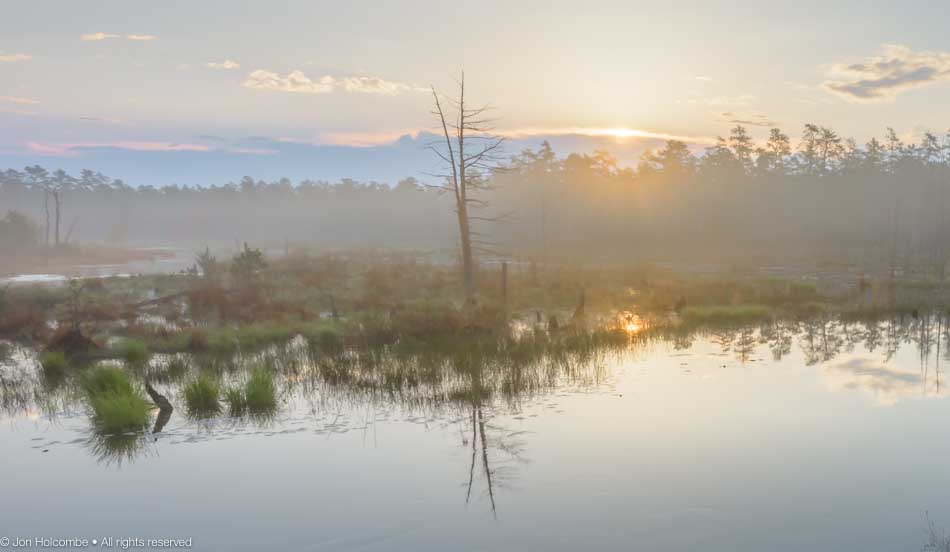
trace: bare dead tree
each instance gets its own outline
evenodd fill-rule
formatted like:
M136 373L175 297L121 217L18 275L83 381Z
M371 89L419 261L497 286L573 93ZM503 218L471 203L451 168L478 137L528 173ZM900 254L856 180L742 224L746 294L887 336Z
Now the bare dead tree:
M428 146L447 166L447 172L435 175L443 180L443 184L430 186L452 195L459 228L461 261L464 285L467 297L472 299L476 292L474 253L488 249L491 245L472 229L472 221L495 221L504 217L476 216L471 213L475 209L487 207L487 202L474 196L478 191L487 189L488 183L484 175L500 169L503 138L493 134L492 121L485 116L490 106L484 105L473 108L466 105L464 71L458 83L458 98L447 98L447 106L455 112L447 115L435 86L431 87L435 105L433 113L438 119L444 139L444 146L434 143ZM453 115L452 121L447 120L448 115Z

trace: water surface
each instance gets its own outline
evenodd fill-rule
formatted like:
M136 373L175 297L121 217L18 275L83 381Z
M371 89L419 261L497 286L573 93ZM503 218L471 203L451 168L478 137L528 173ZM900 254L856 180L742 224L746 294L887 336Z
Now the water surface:
M353 363L340 371L298 342L274 354L281 376L281 404L271 418L190 420L181 406L180 381L159 376L164 358L153 359L153 382L177 407L160 433L133 438L134 446L115 449L91 432L86 408L65 389L51 390L28 350L7 344L3 362L0 470L4 475L3 530L18 535L192 537L197 550L827 550L920 550L925 541L925 514L941 526L950 526L950 440L946 439L950 416L943 371L947 334L944 320L905 318L863 323L828 321L750 327L657 339L635 339L631 345L561 358L544 358L524 370L404 359L372 371ZM241 378L240 367L223 377Z

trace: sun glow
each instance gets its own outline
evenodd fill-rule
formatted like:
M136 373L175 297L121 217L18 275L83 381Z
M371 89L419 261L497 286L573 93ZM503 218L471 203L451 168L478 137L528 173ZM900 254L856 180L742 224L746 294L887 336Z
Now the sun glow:
M646 327L645 321L638 315L629 311L624 311L619 313L618 313L612 326L622 330L629 334L636 334L644 330Z
M526 138L542 136L577 136L600 137L623 139L645 139L676 140L691 143L713 143L709 137L683 136L626 127L595 127L569 126L567 127L531 127L503 130L498 133L508 138Z

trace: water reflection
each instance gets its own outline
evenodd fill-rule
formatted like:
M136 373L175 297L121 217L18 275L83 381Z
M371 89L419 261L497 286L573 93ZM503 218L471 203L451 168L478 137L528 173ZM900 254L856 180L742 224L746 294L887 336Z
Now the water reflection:
M548 332L527 326L512 337L428 342L407 342L385 347L355 349L299 338L283 346L232 357L172 355L155 357L148 365L128 369L145 387L154 405L148 434L98 435L90 428L89 451L107 463L121 463L148 456L157 435L176 425L212 433L244 426L258 429L282 426L281 412L291 417L305 412L315 432L331 433L343 430L340 413L358 411L387 412L428 420L455 420L464 425L463 446L471 449L465 502L476 496L486 496L493 512L497 510L495 489L512 481L517 466L524 461L522 435L492 424L492 412L516 413L526 402L564 388L587 389L610 379L608 365L658 346L685 352L701 341L715 348L717 354L743 364L760 362L765 355L777 362L798 350L805 366L816 366L830 390L866 391L878 405L891 405L909 396L945 397L941 363L950 357L950 331L944 313L863 318L823 315L797 320L775 320L753 325L688 327L652 324L624 311L605 330ZM44 374L31 348L4 342L0 346L0 415L11 420L40 419L53 426L62 417L88 416L74 374ZM222 383L222 389L239 389L263 366L274 375L275 399L263 407L242 402L239 408L222 393L221 402L232 407L183 418L185 384L202 373ZM902 346L914 351L918 366L894 360ZM366 428L371 424L365 418L358 427Z

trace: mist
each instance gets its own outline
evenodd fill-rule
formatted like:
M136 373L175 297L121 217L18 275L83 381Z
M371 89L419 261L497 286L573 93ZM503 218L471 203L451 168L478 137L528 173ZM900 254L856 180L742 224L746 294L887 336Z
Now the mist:
M7 0L0 22L0 549L65 550L322 551L756 552L950 550L950 440L944 439L950 419L950 277L950 82L949 4L864 2L650 2L639 0L447 3L424 0L367 3L312 0L204 2Z
M825 127L808 125L796 140L773 128L768 140L756 142L741 125L715 145L698 151L675 139L641 156L637 164L627 167L609 152L558 153L547 143L506 156L478 178L485 182L477 192L482 221L473 222L484 241L479 253L489 258L503 257L596 260L600 262L644 262L660 260L740 260L752 255L772 263L795 258L847 259L866 270L915 269L943 272L947 248L946 182L950 173L950 147L946 141L927 133L920 142L905 143L891 131L860 146ZM325 248L374 247L405 249L452 249L458 242L452 203L432 176L407 177L396 182L258 180L248 176L238 181L195 186L138 186L89 170L72 175L35 166L24 170L9 169L0 174L0 195L11 237L0 242L5 253L0 268L11 272L13 263L46 244L47 191L55 189L61 200L60 244L87 242L126 247L229 248L244 242L279 250L291 244Z

